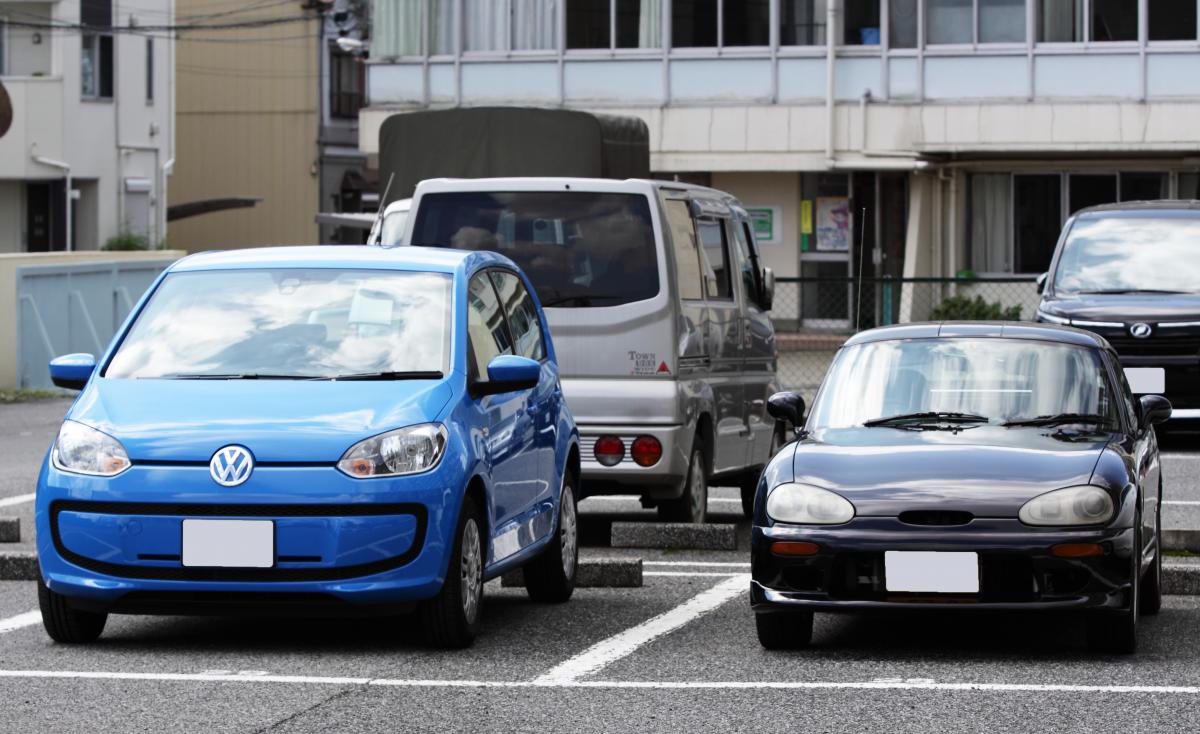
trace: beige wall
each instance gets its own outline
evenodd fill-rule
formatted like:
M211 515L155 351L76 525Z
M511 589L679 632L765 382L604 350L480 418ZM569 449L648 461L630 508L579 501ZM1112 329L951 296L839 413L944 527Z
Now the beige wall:
M778 207L781 220L775 223L776 228L781 229L779 240L776 244L758 243L764 265L772 268L777 276L793 277L798 275L800 183L800 175L795 172L767 173L752 172L713 172L712 177L712 187L725 191L737 197L745 207Z
M169 245L190 250L217 249L273 244L315 243L317 202L317 62L315 21L223 32L221 38L257 40L235 43L188 41L185 33L177 43L177 156L169 194L171 205L205 199L232 196L249 196L263 199L253 208L211 213L170 223ZM304 13L302 2L296 2L238 14L238 19L292 17ZM179 0L177 11L181 16L209 12L205 0Z

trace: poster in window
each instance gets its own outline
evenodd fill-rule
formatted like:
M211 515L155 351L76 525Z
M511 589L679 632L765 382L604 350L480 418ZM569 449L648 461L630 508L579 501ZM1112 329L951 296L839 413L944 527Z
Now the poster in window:
M821 251L849 252L851 237L851 220L848 197L819 197L816 201L816 220L817 237L816 250Z

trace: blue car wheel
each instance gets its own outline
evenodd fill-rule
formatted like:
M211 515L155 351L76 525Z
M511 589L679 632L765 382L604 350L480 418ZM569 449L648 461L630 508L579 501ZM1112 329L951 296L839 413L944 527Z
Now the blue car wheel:
M445 581L436 596L422 604L420 610L423 626L429 641L437 647L450 648L464 648L472 644L480 629L481 609L483 593L482 571L483 567L483 525L480 512L472 498L468 495L463 501Z
M569 471L564 476L560 499L559 516L555 539L532 561L525 566L523 570L527 592L532 600L547 603L560 603L568 601L573 593L578 560L577 505L573 478Z

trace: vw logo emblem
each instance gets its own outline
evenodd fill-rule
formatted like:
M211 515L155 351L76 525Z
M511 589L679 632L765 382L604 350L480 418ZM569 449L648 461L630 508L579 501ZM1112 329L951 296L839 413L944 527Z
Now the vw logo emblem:
M1151 334L1152 330L1149 324L1138 322L1140 323L1135 323L1130 326L1130 333L1133 337L1141 339L1148 338Z
M211 458L209 466L212 479L219 484L226 487L232 487L244 483L251 475L254 464L253 458L248 450L240 446L227 446L218 450Z

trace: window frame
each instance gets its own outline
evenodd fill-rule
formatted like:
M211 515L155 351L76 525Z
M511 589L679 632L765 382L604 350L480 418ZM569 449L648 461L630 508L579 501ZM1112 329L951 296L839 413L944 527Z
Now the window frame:
M964 42L942 43L930 41L929 23L931 15L930 10L931 0L917 0L920 17L918 20L920 37L923 41L922 47L940 50L975 50L982 47L990 51L1009 49L1023 49L1027 46L1030 31L1028 21L1031 6L1042 0L1022 0L1021 24L1025 39L1018 41L981 41L981 0L968 0L971 5L971 40ZM1035 17L1035 32L1037 27Z
M499 298L501 297L499 285L496 281L495 273L502 273L516 278L519 287L526 295L534 306L534 323L538 332L538 341L541 347L542 356L536 361L544 365L549 359L549 351L546 339L546 332L543 327L541 313L533 293L526 286L525 279L515 270L501 266L491 266L479 272L488 272L488 277ZM514 350L514 355L517 342L510 317L506 305L501 298L500 303Z

